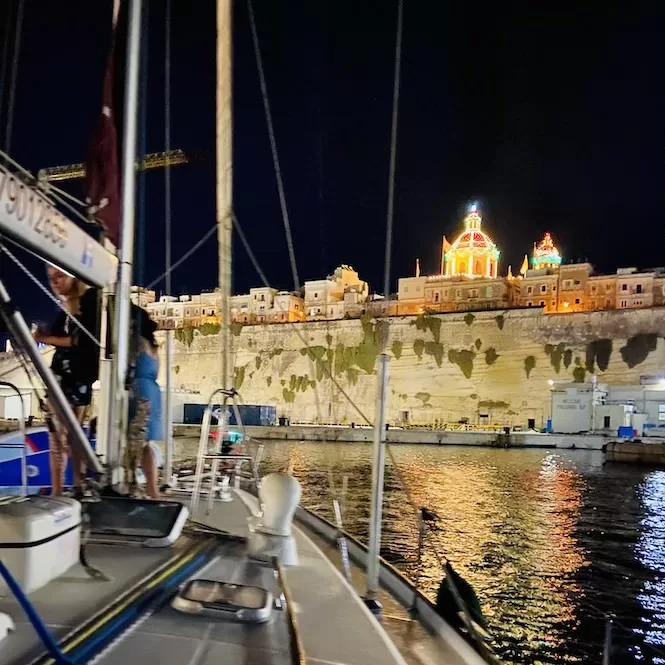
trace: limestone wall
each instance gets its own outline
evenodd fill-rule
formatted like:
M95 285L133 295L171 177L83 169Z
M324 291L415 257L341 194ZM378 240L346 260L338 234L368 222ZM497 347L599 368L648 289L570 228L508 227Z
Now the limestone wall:
M407 410L411 421L456 421L465 416L477 423L481 413L489 414L493 423L524 424L533 417L540 426L550 415L550 381L588 381L592 372L602 384L638 385L640 375L665 371L665 308L546 316L534 309L391 318L234 327L235 385L245 403L277 405L278 413L300 421L363 422L358 409L373 420L376 381L376 364L382 335L388 334L387 347L392 357L390 365L389 420L395 422ZM190 401L205 401L219 380L219 342L214 327L197 331L179 331L175 342L174 385L202 392Z

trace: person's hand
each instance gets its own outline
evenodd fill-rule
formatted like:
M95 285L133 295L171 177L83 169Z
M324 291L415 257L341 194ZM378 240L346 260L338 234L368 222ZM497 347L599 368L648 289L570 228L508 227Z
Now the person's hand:
M44 341L46 337L46 335L42 330L38 329L36 329L33 333L33 338L35 342L39 343Z

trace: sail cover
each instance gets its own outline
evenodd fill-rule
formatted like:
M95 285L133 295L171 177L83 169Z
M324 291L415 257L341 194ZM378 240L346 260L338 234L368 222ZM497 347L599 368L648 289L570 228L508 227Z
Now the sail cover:
M104 228L108 238L117 245L120 234L121 220L120 179L120 155L119 136L121 136L124 83L124 67L127 39L127 1L121 1L118 15L113 27L111 46L104 78L101 114L93 133L85 165L85 195L92 215Z

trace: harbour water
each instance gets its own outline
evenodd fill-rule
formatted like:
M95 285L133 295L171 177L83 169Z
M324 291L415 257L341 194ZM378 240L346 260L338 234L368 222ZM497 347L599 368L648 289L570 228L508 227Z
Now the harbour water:
M612 663L665 663L665 471L622 465L604 465L601 452L578 450L549 451L394 445L387 463L382 554L434 597L442 575L441 564L445 556L476 588L497 644L497 650L505 663L600 663L607 616L614 616ZM261 472L291 468L303 487L303 504L331 518L330 471L339 489L344 475L348 475L348 492L345 508L345 528L361 540L367 539L371 474L371 446L366 444L267 443ZM433 510L439 518L428 527L422 563L418 565L418 507ZM198 442L177 438L177 458L192 457Z

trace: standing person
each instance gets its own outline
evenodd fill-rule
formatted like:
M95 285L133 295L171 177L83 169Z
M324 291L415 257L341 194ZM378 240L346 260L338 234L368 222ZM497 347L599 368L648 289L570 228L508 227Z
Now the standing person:
M130 422L128 432L125 462L131 492L136 489L136 472L139 460L146 480L146 494L153 499L159 499L157 463L151 442L163 441L163 427L161 391L157 381L159 368L158 345L154 335L157 326L149 317L145 311L139 308L133 308L132 322L135 360L130 409Z
M98 291L89 287L79 280L53 267L48 267L48 278L52 291L62 300L63 310L58 315L49 332L38 329L33 334L35 341L56 347L50 367L78 420L82 424L92 399L92 384L97 380L99 371L99 346L69 318L74 317L95 339L99 337L99 314ZM50 433L50 465L53 497L63 494L65 471L69 454L71 455L75 497L83 498L82 479L84 471L82 461L69 444L69 432L54 410L50 403L48 418Z

